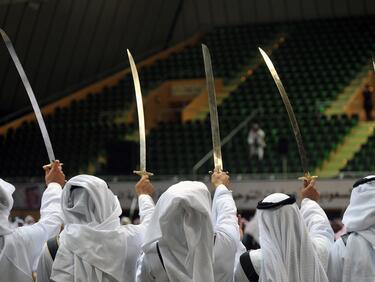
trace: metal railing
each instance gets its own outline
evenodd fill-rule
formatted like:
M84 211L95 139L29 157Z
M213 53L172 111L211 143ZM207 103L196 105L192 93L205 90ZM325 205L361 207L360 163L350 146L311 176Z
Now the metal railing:
M260 112L262 112L262 109L258 109L254 111L236 127L223 139L222 138L221 147L222 147L226 144L243 128ZM211 157L213 153L212 149L204 155L193 167L193 175L196 175L199 168L208 161Z

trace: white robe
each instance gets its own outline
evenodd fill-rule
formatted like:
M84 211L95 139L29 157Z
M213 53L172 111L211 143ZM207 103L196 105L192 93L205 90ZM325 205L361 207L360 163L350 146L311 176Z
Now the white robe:
M362 282L371 282L375 281L375 180L353 188L351 195L350 203L344 214L343 219L347 232L351 233L347 238L346 246L344 243L342 237L336 241L330 253L328 269L328 276L331 282L347 282L351 281Z
M214 255L213 262L214 282L223 281L232 281L234 266L239 254L246 250L240 241L239 229L237 215L237 210L232 196L232 192L227 189L224 185L221 185L216 188L212 206L212 221L214 232L212 240L206 239L206 245L214 241L213 249ZM162 265L158 254L155 245L152 245L146 253L142 255L142 257L139 262L138 277L138 282L161 281L159 282L170 281ZM204 263L207 265L208 261Z
M138 263L137 282L156 281L165 282L169 281L200 282L213 282L213 252L214 236L211 218L211 199L210 194L206 186L202 182L188 181L184 181L170 187L167 191L162 194L157 203L152 221L146 233L145 243L142 248L144 253ZM157 248L157 243L159 245L160 259Z
M234 268L237 262L239 255L247 249L242 244L240 240L240 235L237 214L237 209L231 191L227 189L224 185L221 185L216 188L213 200L212 213L212 217L215 235L214 254L214 272L215 282L221 282L232 281L234 272Z
M60 235L60 245L52 269L51 280L56 282L83 281L91 282L128 281L135 281L136 263L141 251L141 245L143 241L143 235L154 209L153 199L147 195L140 195L140 203L142 224L121 226L119 217L122 211L118 199L113 194L104 181L97 177L86 175L79 175L69 180L64 189L62 200L62 208L64 215L65 228ZM73 186L80 187L73 190Z
M0 269L1 281L6 281L29 282L33 281L32 274L32 268L37 262L42 250L44 243L50 238L58 234L62 223L62 217L60 203L62 190L60 185L56 183L49 184L42 197L40 213L41 217L39 221L33 225L16 228L10 232L3 232L0 236ZM0 225L5 226L9 223L1 221ZM1 179L0 186L5 185ZM9 209L10 210L13 204L13 198ZM3 209L0 209L0 213L2 213ZM13 192L11 190L10 197Z
M333 243L334 234L325 213L319 205L315 201L308 199L304 199L301 203L300 213L307 230L312 243L312 246L324 270L327 270L329 251ZM263 256L262 249L249 251L249 253L252 264L256 273L260 276L262 268ZM240 263L237 263L235 271L235 282L249 281L244 272ZM312 254L305 255L311 257Z
M151 218L153 211L154 207L154 203L151 197L146 195L141 195L138 197L139 207L140 221L140 225L123 225L124 230L126 231L129 236L127 241L130 246L134 246L133 251L128 250L128 265L135 265L135 258L139 257L139 253L140 247L143 242L143 237L147 226ZM47 244L45 244L42 255L39 261L37 272L37 282L49 282L51 274L53 261L50 253L48 249ZM130 276L134 276L134 271L128 275Z

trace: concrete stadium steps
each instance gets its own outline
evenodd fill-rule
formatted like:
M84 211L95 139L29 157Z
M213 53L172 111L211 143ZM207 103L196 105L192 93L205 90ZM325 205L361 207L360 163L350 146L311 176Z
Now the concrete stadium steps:
M367 63L362 69L356 76L343 90L337 97L326 109L324 113L325 115L329 116L342 114L346 112L348 106L351 102L353 96L355 96L358 90L361 89L366 82L368 78L369 65L368 67Z
M319 169L315 170L314 174L320 176L318 177L327 178L337 176L339 173L340 169L344 168L347 163L347 161L353 158L356 152L360 150L362 145L366 143L370 135L372 135L375 127L375 121L371 121L369 122L360 122L353 128L340 145L336 149L332 151L328 157L323 163Z

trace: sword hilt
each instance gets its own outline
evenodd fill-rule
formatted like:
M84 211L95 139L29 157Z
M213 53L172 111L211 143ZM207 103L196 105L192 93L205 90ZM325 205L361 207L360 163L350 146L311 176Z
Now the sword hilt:
M223 172L227 174L229 174L229 171L224 171L221 169L216 169L216 168L212 171L207 172L211 175L215 172L219 172L217 173Z
M310 173L309 172L305 172L304 175L304 176L298 178L298 180L310 182L312 180L318 178L318 176L314 176L310 175Z
M145 176L153 176L154 174L150 172L144 171L133 171L133 173L134 173L140 176L140 177Z
M45 165L41 168L45 169L43 170L50 169L52 168L52 163ZM60 163L61 166L63 166L63 163Z

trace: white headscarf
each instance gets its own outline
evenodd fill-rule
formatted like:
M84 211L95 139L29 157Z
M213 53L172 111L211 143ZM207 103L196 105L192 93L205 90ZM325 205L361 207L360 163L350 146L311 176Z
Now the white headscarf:
M11 184L1 179L0 180L0 236L6 235L12 233L12 229L10 226L9 222L9 218L10 212L13 206L13 199L12 195L15 190L15 187Z
M342 271L342 281L346 282L353 281L374 281L375 273L374 265L375 259L375 176L372 175L358 181L373 179L357 186L355 184L351 194L350 202L343 216L343 222L348 232L355 232L355 234L349 236L347 240L345 258Z
M62 196L62 209L64 217L65 228L61 235L60 246L53 267L52 278L57 281L63 281L59 276L59 272L54 273L54 269L64 268L67 265L74 263L74 281L102 281L102 277L109 275L118 281L122 281L125 265L124 265L126 253L126 237L124 230L121 226L119 217L122 212L120 204L117 198L108 187L105 181L99 178L88 175L80 175L70 179L66 184Z
M145 239L145 243L142 247L145 253L152 247L154 242L159 241L160 250L168 277L170 281L196 281L209 282L214 281L213 268L213 249L214 237L213 228L211 220L211 196L206 186L202 182L184 181L170 187L167 191L162 194L158 201L151 221L146 233Z
M258 209L257 213L260 231L260 244L263 258L259 278L260 282L270 281L285 282L310 282L329 281L315 251L307 230L305 223L302 218L300 212L296 203L282 206L281 207L268 209ZM277 193L267 196L261 203L277 203L289 198L289 196L281 193Z
M346 210L343 217L343 222L346 228L347 232L355 232L359 234L372 244L375 247L375 176L371 175L364 178L364 179L374 178L374 180L365 183L354 188L352 191L349 205Z

